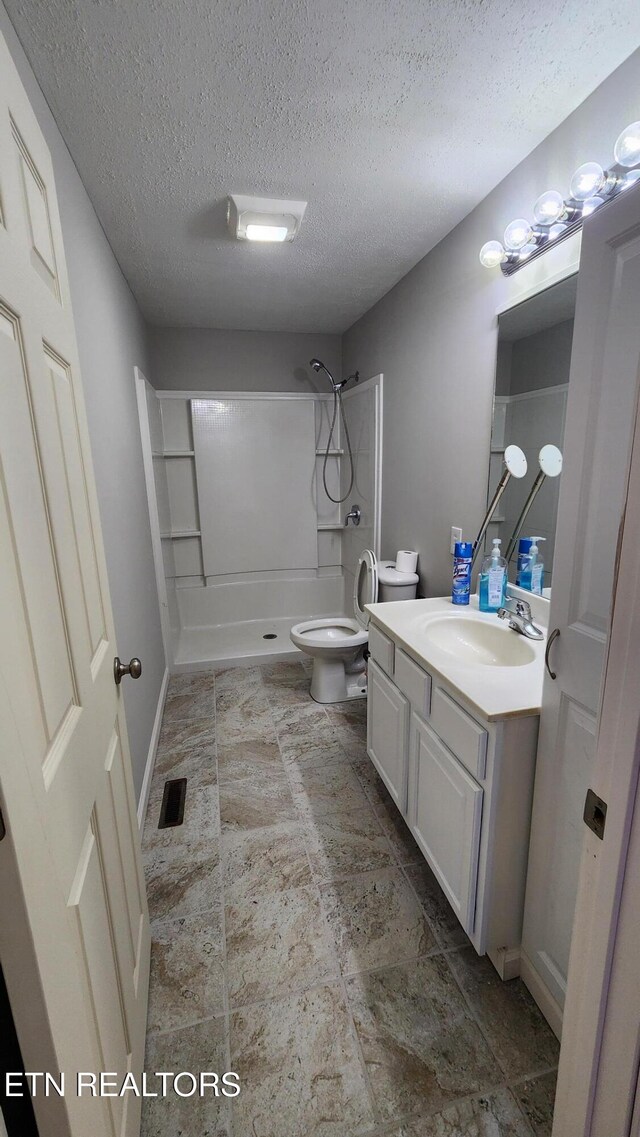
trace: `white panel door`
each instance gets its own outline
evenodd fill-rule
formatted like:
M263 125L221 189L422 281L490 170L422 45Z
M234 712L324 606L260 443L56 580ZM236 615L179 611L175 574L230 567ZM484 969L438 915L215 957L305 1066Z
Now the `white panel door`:
M430 728L414 714L411 721L411 797L413 802L409 818L410 827L464 929L471 934L474 926L483 790L441 742Z
M638 197L624 195L586 223L579 276L561 480L549 628L561 631L551 650L550 667L557 675L555 682L545 673L539 739L523 937L525 955L561 1008L564 1001L584 827L582 820L585 797L592 776L601 685L609 625L616 553L626 494L631 441L637 397L640 350L640 237L592 240Z
M368 753L387 787L394 801L402 813L406 813L408 758L408 729L410 709L408 700L387 677L374 661L370 659L368 673L368 697L367 716Z
M315 400L258 396L249 398L196 399L191 402L204 573L206 577L257 571L317 568L317 512L314 500L315 472Z
M8 833L0 845L0 881L3 899L0 950L27 1070L64 1071L69 1092L62 1102L37 1097L35 1105L41 1134L132 1136L139 1130L138 1099L74 1097L76 1071L140 1072L143 1063L149 952L149 928L124 717L113 675L115 643L54 182L49 154L4 42L0 39L0 624L0 802Z

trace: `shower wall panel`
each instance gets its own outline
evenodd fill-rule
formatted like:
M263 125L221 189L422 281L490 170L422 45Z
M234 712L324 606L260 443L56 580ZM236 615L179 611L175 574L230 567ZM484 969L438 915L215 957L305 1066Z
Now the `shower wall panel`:
M191 399L191 407L204 574L207 579L231 574L318 568L317 515L315 500L315 411L312 399L256 398Z

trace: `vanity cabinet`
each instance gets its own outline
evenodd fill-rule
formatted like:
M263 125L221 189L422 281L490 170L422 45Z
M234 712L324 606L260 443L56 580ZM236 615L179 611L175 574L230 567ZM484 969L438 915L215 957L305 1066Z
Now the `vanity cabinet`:
M488 954L503 979L518 975L538 724L537 714L484 720L460 693L372 622L371 626L368 698L368 753L461 924L479 954Z

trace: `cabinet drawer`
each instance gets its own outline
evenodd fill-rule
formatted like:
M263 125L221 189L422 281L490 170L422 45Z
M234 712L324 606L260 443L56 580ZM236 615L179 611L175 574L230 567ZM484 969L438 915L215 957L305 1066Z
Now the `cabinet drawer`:
M396 648L394 664L394 678L397 686L405 694L416 711L424 717L429 717L431 697L431 676L420 667L400 648Z
M432 693L430 722L433 729L457 757L476 778L484 779L486 770L487 732L441 688L436 686Z
M371 656L388 675L393 676L394 672L394 656L395 646L392 640L371 623L369 626L368 641L369 649Z

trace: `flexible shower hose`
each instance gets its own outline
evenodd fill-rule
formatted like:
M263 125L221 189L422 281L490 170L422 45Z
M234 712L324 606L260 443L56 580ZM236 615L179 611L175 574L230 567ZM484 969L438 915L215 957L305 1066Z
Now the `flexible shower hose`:
M322 474L324 490L329 500L336 504L341 504L348 498L352 490L354 482L354 464L349 434L342 399L341 390L334 390L333 415L324 457ZM328 488L326 475L327 463L331 448L339 407L342 425L349 455L350 469L350 475L349 486L344 496L337 498L333 497Z

